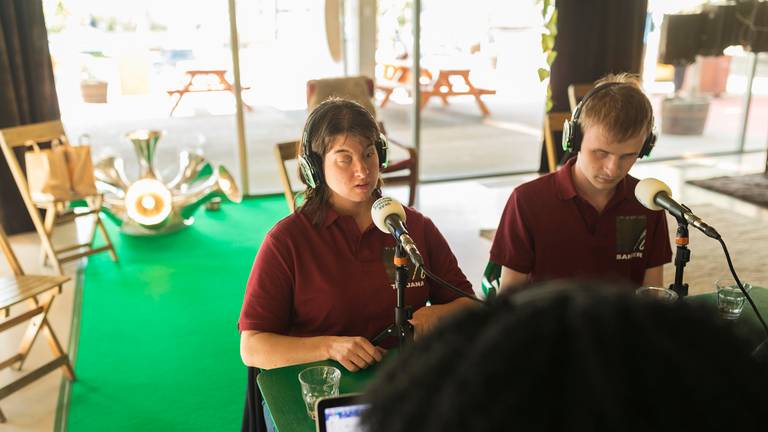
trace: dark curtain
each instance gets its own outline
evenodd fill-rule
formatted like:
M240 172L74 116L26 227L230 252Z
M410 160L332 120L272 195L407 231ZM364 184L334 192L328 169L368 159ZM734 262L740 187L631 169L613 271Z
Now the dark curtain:
M60 115L54 80L47 35L41 0L0 0L0 128L58 119ZM33 226L11 174L4 156L0 152L0 222L9 234L32 230ZM23 167L23 157L20 161Z
M552 65L550 83L552 91L553 111L570 111L566 88L571 84L593 82L606 74L623 72L640 73L644 44L644 34L648 0L556 0L557 13L557 35L555 45L557 56ZM546 151L542 145L540 172L547 172ZM562 149L557 145L558 159L563 159ZM560 136L555 137L558 143Z

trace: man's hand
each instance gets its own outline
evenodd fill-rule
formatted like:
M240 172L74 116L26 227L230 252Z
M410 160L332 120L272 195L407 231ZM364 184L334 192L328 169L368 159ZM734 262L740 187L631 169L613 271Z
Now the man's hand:
M381 361L386 350L379 347L375 346L365 338L361 337L335 337L329 337L329 342L327 347L328 357L342 364L348 370L354 372Z

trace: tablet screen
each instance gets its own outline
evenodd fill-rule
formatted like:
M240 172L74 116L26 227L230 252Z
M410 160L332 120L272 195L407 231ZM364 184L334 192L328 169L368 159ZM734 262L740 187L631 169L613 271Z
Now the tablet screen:
M318 401L317 406L318 431L323 432L362 432L361 417L364 411L368 408L368 404L362 403L357 399L357 395L344 395L340 396L322 399Z
M363 411L367 408L367 404L358 404L354 405L326 408L323 413L323 416L326 428L325 429L326 432L361 432L362 429L360 421Z

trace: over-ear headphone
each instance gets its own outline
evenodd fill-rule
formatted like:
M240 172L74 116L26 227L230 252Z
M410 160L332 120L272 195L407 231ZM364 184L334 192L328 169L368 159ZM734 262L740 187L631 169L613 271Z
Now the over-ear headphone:
M321 104L311 112L307 120L304 130L301 143L302 154L299 157L299 166L303 177L310 188L316 188L323 184L324 180L323 165L323 159L321 155L311 149L312 142L315 124L322 115L332 107L338 106L338 104L325 102ZM388 164L388 143L386 137L380 132L374 144L381 168L386 168ZM366 110L362 106L358 106L359 110ZM371 121L375 124L375 120L371 117Z
M575 109L571 120L566 120L563 125L562 144L562 150L573 153L577 153L580 149L583 138L583 131L580 122L580 117L582 108L589 98L602 91L620 85L630 85L630 84L619 82L609 82L593 88L589 91L579 103ZM657 137L655 126L652 126L637 157L641 158L649 156L655 145Z

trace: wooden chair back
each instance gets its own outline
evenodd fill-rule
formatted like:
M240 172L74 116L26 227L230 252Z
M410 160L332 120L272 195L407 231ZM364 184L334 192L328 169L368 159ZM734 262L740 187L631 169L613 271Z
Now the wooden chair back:
M50 121L2 129L3 135L6 145L12 148L26 146L28 141L33 141L37 143L49 142L55 139L60 139L66 136L61 120Z
M299 143L296 141L277 143L274 148L274 154L275 158L278 163L278 171L286 200L288 206L291 212L294 212L296 207L296 191L293 187L288 169L287 162L298 159L298 147Z
M561 141L555 141L555 133L560 132L562 134L564 122L571 119L571 112L550 112L545 115L544 122L544 136L549 172L556 171L558 162L556 146L559 146Z
M578 104L581 100L595 85L591 83L577 83L575 84L570 84L567 90L570 108L572 113Z

